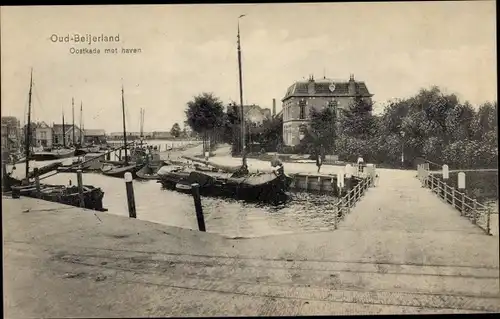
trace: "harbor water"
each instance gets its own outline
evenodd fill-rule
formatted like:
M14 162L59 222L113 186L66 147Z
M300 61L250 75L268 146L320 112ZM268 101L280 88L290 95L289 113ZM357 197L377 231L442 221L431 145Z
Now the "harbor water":
M207 232L217 233L229 237L255 237L280 234L332 230L334 226L333 206L337 199L327 195L316 195L304 193L292 193L290 201L286 204L276 207L254 203L250 203L229 199L202 197L202 203ZM162 189L161 184L154 181L147 181L133 180L137 214L138 219L189 229L197 229L197 225L193 197L189 195L170 190ZM83 173L83 183L101 188L105 193L103 203L109 214L128 216L128 209L126 195L125 183L123 179L105 176L98 173ZM60 173L42 180L42 183L67 185L71 182L73 186L77 184L76 173ZM25 164L17 164L13 173L13 177L24 177ZM30 162L30 167L39 167L51 164L52 160L42 162ZM11 171L10 164L7 171Z

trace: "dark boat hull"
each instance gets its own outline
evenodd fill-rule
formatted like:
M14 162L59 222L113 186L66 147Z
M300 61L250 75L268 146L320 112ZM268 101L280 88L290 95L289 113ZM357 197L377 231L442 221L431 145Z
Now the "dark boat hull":
M63 152L43 152L35 153L30 157L32 160L39 161L45 161L62 159L66 158L73 157L75 156L75 152L76 151L72 150L71 151Z
M160 179L158 173L160 169L168 164L163 161L159 162L161 163L151 164L147 164L137 171L136 174L137 179L146 180L156 180Z
M35 186L33 184L26 186L13 186L11 191L16 191L22 196L30 197L73 206L80 207L80 198L77 186L70 186L42 184L40 186L41 191L38 193ZM88 185L84 185L84 190L83 194L84 198L84 208L100 211L107 211L107 209L103 208L103 202L104 192L99 188Z
M277 204L284 202L288 199L287 191L291 182L291 178L285 175L276 176L272 173L264 173L242 177L225 177L224 174L192 171L180 171L178 172L171 172L160 176L159 181L162 185L165 188L182 192L186 192L184 188L177 187L180 185L190 185L196 182L200 187L200 194L207 196L219 196L233 198L240 200L262 202L267 202Z
M142 165L133 164L133 165L124 166L120 167L114 167L108 170L102 169L101 170L101 171L103 175L117 178L124 178L126 172L130 172L131 173L133 178L137 178L137 171L138 171L144 166Z

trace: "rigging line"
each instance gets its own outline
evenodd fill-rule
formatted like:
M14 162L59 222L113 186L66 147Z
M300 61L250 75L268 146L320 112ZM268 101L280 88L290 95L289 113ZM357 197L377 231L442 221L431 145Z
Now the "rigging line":
M36 85L35 87L35 82L33 82L33 90L36 100L37 98L38 105L41 111L44 111L42 105L41 100L37 92ZM40 118L34 117L38 120L36 121L40 121ZM42 114L43 114L43 112L39 113Z
M100 109L99 109L96 116L95 114L92 118L92 119L96 119L99 118L102 112L105 108L104 107Z

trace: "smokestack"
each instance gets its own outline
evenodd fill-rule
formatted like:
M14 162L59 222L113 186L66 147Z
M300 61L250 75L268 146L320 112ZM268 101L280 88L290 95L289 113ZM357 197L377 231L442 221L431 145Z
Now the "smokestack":
M350 96L355 96L357 92L356 91L356 84L354 78L354 74L351 74L350 77L348 87L348 92Z
M273 100L272 114L273 118L276 114L276 100L274 97Z

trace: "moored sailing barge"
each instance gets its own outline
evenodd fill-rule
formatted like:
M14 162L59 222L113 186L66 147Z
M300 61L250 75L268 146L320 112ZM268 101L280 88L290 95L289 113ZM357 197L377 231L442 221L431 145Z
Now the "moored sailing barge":
M248 201L264 202L278 204L285 202L288 198L286 192L289 188L292 179L284 174L264 173L249 174L244 176L235 176L235 174L193 170L189 169L182 169L184 170L172 171L159 175L159 181L164 188L184 192L190 192L190 184L197 183L200 187L200 194L207 196L220 196L233 198Z

